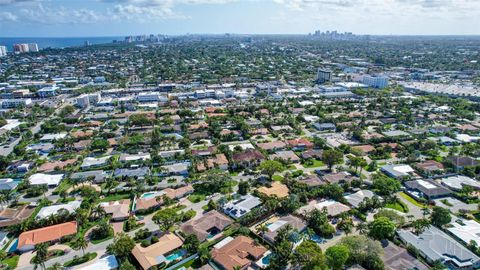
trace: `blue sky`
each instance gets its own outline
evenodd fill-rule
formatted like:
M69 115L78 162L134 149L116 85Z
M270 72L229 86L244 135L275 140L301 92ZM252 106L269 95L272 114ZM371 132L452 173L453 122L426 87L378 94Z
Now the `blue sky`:
M252 34L306 34L317 29L346 31L362 34L413 34L417 35L428 34L441 35L454 34L458 35L467 34L480 35L480 0L0 0L0 36L7 37L119 36L137 34L235 33Z

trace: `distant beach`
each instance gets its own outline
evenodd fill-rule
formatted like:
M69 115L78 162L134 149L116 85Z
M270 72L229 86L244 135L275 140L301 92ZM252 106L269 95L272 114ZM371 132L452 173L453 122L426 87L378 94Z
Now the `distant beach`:
M47 47L56 48L61 48L79 46L83 46L87 40L91 44L100 44L111 43L115 40L123 40L124 37L68 37L20 37L0 37L0 46L7 46L8 51L12 51L13 44L22 43L37 43L40 49L49 48Z

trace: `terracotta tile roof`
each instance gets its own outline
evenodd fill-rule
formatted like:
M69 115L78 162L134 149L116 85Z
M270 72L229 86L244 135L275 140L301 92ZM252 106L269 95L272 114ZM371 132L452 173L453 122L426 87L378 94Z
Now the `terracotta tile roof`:
M115 219L127 218L129 216L130 204L130 199L122 199L124 200L114 201L99 204L103 207L103 208L107 214L112 214L112 218Z
M262 153L256 150L254 150L250 149L242 152L236 153L233 154L233 160L237 161L238 162L262 160L264 160L264 157Z
M297 138L299 139L288 140L287 143L289 145L292 147L300 147L311 148L315 145L313 143L308 140L304 138Z
M45 172L54 171L56 167L57 168L62 169L69 165L71 165L75 163L76 161L76 159L67 159L69 160L52 162L45 163L40 166L37 171L41 172Z
M73 138L77 138L90 137L94 134L93 130L88 130L86 131L79 131L73 132L70 134Z
M183 241L179 237L172 233L168 233L160 237L158 242L149 246L145 248L138 244L132 249L132 254L136 259L144 270L150 269L152 267L161 263L162 263L162 257L168 253L175 250L183 245Z
M260 259L268 249L262 246L255 243L255 241L245 236L238 236L238 237L229 242L220 248L214 248L211 253L214 261L225 269L228 270L233 270L235 266L239 266L243 269L248 266L253 262L249 258L250 256L256 259Z
M286 147L286 143L285 143L282 141L272 141L274 142L261 143L257 144L258 147L262 149L267 150L282 149Z
M210 234L209 230L216 229L221 232L228 226L234 222L229 218L215 210L214 210L205 214L201 217L197 219L191 220L182 225L181 228L182 231L188 234L195 234L202 243Z
M373 151L375 151L375 147L374 147L371 145L360 145L358 146L353 146L352 149L357 150L363 153L369 153Z
M17 247L21 248L26 245L34 245L50 241L57 240L65 236L77 233L77 223L74 221L70 222L64 223L42 228L37 229L21 233L18 239L18 243Z

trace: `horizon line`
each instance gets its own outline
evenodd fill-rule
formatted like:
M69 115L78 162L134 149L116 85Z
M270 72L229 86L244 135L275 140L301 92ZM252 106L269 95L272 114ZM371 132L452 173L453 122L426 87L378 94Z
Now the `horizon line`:
M135 36L142 36L157 35L170 37L193 36L223 36L227 35L240 36L313 36L314 32L310 33L257 33L253 34L245 33L234 33L226 32L224 33L194 33L172 34L160 34L162 33L154 34L137 34L111 35L75 36L0 36L0 38L109 38L109 37L113 38ZM351 33L355 36L362 36L385 37L456 37L473 37L480 36L480 32L479 34L365 34L357 34L350 32L337 32L338 34Z

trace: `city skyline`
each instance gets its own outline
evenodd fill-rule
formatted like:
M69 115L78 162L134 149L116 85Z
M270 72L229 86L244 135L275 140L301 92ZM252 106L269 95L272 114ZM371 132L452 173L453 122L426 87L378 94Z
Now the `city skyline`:
M352 32L356 34L387 35L479 35L480 2L469 0L386 0L250 0L246 1L230 0L91 0L86 1L42 0L0 0L0 33L5 37L72 37L119 36L158 33L170 35L195 34L220 34L224 33L247 34L307 34L317 30L337 30L341 32Z

